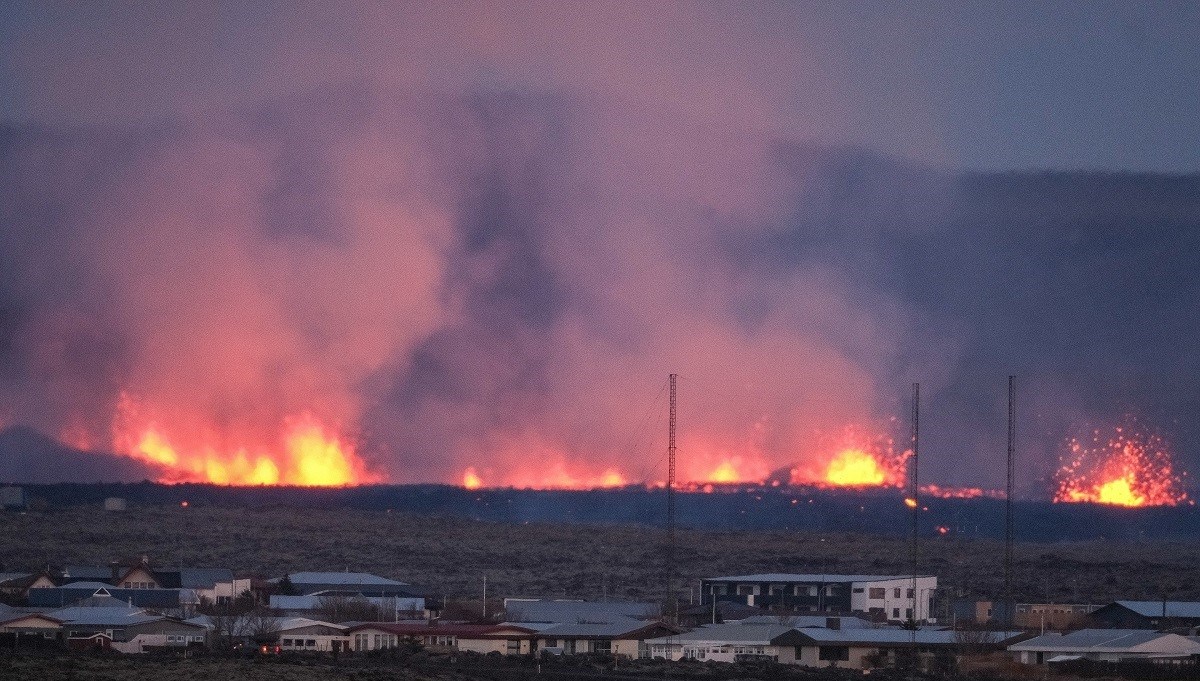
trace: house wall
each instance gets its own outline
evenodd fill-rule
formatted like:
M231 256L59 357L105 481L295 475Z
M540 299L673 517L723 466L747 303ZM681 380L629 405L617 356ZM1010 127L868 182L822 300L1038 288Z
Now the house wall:
M296 651L329 652L335 649L335 643L338 650L349 650L350 638L344 635L305 633L300 630L288 632L280 632L279 644L282 649Z
M161 587L151 572L145 568L139 567L132 570L121 578L120 583L114 586L127 589L157 589Z
M909 609L913 607L912 599L908 595L908 590L914 585L911 577L873 582L857 582L852 585L851 594L851 610L855 612L869 613L873 609L882 609L888 620L906 620ZM937 577L917 577L917 598L915 618L919 621L928 620L930 602L937 585ZM873 589L883 589L883 598L871 598Z
M190 631L186 633L138 633L128 640L120 642L113 641L111 648L120 652L130 654L136 654L146 652L151 649L165 647L184 647L194 643L201 644L205 643L205 632L194 632Z

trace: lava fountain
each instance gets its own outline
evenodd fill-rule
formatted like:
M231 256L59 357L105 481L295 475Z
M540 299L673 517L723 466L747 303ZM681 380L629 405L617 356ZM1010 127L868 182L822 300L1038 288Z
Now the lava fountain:
M278 431L265 436L260 433L231 434L210 426L179 423L167 425L157 419L145 417L145 408L130 396L123 395L113 422L113 447L116 453L145 461L163 470L160 482L199 482L238 485L340 486L381 482L383 477L371 472L356 452L353 441L320 421L314 414L307 412L283 418Z
M1176 471L1168 447L1160 436L1142 431L1135 424L1105 431L1096 429L1088 440L1073 438L1067 442L1062 463L1056 473L1056 487L1053 502L1088 502L1133 507L1158 506L1173 506L1190 502L1181 480L1187 473Z

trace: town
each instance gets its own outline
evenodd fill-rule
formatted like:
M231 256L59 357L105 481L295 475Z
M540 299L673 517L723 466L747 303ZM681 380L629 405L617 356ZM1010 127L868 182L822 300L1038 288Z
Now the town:
M415 647L435 654L540 657L590 656L594 658L738 663L760 661L789 665L857 669L906 668L933 671L953 669L974 657L1003 657L1015 664L1044 669L1083 664L1147 664L1194 670L1200 657L1200 602L1122 600L1104 604L1018 603L1011 610L1000 602L954 601L942 607L946 594L935 575L755 574L705 577L687 600L670 602L591 601L482 594L480 599L450 598L436 589L369 573L298 571L272 576L241 574L225 566L168 567L141 556L97 565L50 566L32 573L0 573L0 648L11 652L61 650L76 654L102 651L132 655L205 654L344 656ZM934 615L949 610L950 620Z

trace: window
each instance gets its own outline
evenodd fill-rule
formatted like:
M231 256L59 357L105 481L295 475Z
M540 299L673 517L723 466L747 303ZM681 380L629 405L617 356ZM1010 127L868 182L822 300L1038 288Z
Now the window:
M753 595L755 587L753 585L741 584L743 585L738 585L737 590L738 595Z
M281 644L281 645L285 646L289 646L293 645L293 640L291 639L282 639Z
M814 585L807 587L807 592L810 597L814 597L818 595L818 587Z
M611 640L598 640L594 642L593 652L600 653L611 653Z
M856 587L852 589L852 592L856 594L864 593L864 588L860 587Z
M845 646L820 646L818 650L818 659L822 661L849 661L849 647Z
M869 589L869 599L875 600L884 599L886 596L886 589L882 588L874 587Z
M785 586L781 585L771 585L769 588L769 594L773 596L780 596L784 595Z
M893 608L892 614L892 618L895 619L899 619L899 608Z
M309 639L305 641L305 646L308 647L313 647L316 645L316 641L312 639Z
M830 585L825 587L825 596L835 596L837 591L836 587L834 585Z
M901 589L899 588L894 588L893 593L893 597L896 598L900 598L901 594Z
M905 618L910 620L913 619L913 612L912 608L906 608L905 612L906 612Z
M914 594L913 589L910 588L906 590L906 598L911 599L913 598Z

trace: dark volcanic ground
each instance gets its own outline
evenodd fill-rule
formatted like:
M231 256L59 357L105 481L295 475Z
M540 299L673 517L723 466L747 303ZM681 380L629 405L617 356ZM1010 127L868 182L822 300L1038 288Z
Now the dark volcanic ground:
M663 530L645 524L588 522L564 513L557 522L499 521L443 513L337 507L327 502L340 494L384 494L388 489L301 491L146 485L156 496L190 496L188 508L175 503L148 504L131 493L128 512L104 513L98 503L50 504L41 511L0 513L0 561L5 569L35 569L50 564L101 564L118 557L146 555L161 565L221 566L271 576L298 570L363 570L429 586L437 593L469 597L480 592L486 574L490 593L504 596L652 598L661 597ZM1122 535L1121 539L1021 542L1016 549L1016 597L1022 601L1105 602L1120 598L1200 599L1200 541ZM854 516L871 527L887 524L892 533L728 528L745 513L716 517L713 529L685 528L678 533L680 568L687 586L704 576L771 572L909 573L908 544L902 533L905 515L897 510L875 517L866 511ZM939 575L942 584L970 596L996 597L1002 590L1002 542L951 531L947 536L925 536L921 542L921 571ZM728 504L742 504L767 516L784 507L762 495L685 495L682 506L687 524L697 525L697 509L709 499ZM492 506L511 512L507 498L539 495L513 492L470 493L456 490L465 507L488 519L497 515ZM577 493L576 503L604 501L611 509L587 520L614 516L621 494ZM251 506L234 503L242 494L258 501ZM113 489L85 488L91 493L112 494ZM832 519L842 504L824 511ZM899 502L881 498L877 508ZM999 512L1001 505L989 500L987 507ZM271 503L295 494L291 503ZM1190 518L1192 509L1174 511ZM1112 529L1100 524L1094 532Z

